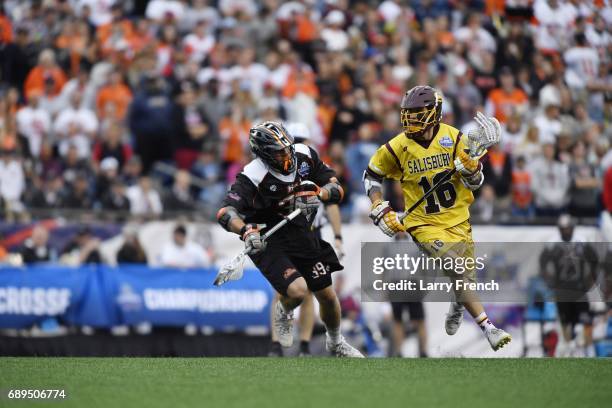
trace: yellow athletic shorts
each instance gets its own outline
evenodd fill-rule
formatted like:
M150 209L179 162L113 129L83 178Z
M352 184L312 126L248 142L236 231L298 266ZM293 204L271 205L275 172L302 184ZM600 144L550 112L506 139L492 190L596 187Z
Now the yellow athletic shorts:
M451 257L455 258L474 259L475 255L474 243L472 237L472 229L468 219L453 227L445 228L429 225L424 225L411 228L408 232L416 243L431 257ZM453 279L462 278L475 283L475 267L465 268L462 274L457 274L455 271L445 270L446 274ZM468 265L473 265L474 261L465 263Z

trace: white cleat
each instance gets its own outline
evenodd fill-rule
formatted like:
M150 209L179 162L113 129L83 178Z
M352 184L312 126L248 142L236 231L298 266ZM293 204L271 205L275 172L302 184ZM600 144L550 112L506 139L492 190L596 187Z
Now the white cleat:
M280 302L277 302L275 307L273 319L273 329L276 335L281 346L286 347L291 347L293 343L293 311L286 313L283 308Z
M343 336L340 337L340 342L336 344L333 344L329 336L326 336L326 348L333 356L338 357L361 358L365 358L363 354L358 350L352 346L347 342Z
M484 333L486 336L491 346L494 351L498 351L500 349L505 345L511 342L512 339L510 334L501 329L497 328L494 328Z
M464 311L465 309L463 305L453 302L450 303L449 311L446 316L445 325L445 330L448 335L454 335L458 330L462 323Z

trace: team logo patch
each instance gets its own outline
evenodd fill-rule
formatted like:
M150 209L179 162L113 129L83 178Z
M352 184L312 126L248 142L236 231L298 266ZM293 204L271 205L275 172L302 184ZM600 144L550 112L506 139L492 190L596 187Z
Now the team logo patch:
M440 139L439 144L443 147L447 147L445 148L451 147L454 145L453 141L447 134Z
M294 268L287 268L283 273L283 278L286 280L290 277L295 273L298 271Z
M298 174L302 177L304 177L308 175L310 171L310 167L307 162L302 162L298 170Z
M270 186L270 190L274 192L277 191L277 186L273 184L273 185Z
M231 193L228 193L228 197L235 201L240 201L241 199L241 197L237 194L233 192L229 192Z

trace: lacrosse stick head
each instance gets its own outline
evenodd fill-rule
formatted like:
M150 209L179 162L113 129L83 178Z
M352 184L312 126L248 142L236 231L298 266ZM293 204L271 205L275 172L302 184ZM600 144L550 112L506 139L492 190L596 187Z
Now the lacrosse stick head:
M214 284L216 286L220 286L228 281L237 280L241 279L243 275L244 263L245 261L246 253L242 252L233 258L227 263L221 267L215 279Z
M497 119L493 117L487 117L479 111L476 117L474 118L478 125L478 126L467 133L469 153L472 158L480 157L485 153L488 148L499 143L501 138L501 127Z

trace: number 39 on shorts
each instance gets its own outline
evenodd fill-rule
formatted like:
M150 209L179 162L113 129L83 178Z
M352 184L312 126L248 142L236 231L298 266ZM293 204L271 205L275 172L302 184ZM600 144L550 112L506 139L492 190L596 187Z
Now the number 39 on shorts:
M317 262L313 267L312 271L312 275L315 279L325 275L329 272L328 271L329 267L327 267L322 263L324 262Z

